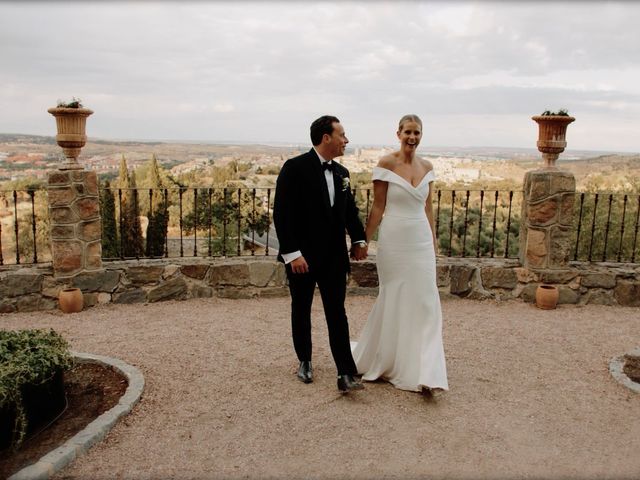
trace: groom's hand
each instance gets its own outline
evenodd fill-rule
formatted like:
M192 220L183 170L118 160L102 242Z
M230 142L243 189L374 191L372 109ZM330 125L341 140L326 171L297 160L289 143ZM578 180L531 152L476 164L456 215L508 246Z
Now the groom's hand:
M307 273L309 272L309 268L307 263L303 256L300 256L294 260L290 263L291 267L293 273Z
M357 261L361 260L365 260L367 257L368 252L368 248L367 246L363 246L360 244L356 244L352 246L351 253L351 257Z

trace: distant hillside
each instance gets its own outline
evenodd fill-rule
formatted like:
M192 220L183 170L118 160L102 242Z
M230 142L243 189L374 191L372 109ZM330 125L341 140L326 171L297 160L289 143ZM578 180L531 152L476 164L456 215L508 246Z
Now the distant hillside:
M604 155L576 160L572 160L572 164L578 165L581 164L599 164L603 163L610 164L619 164L635 166L637 167L640 166L640 154L628 154L624 155L612 154L610 155Z
M32 144L47 145L56 144L55 138L48 136L29 135L23 134L4 134L0 133L0 143Z
M91 143L102 145L125 146L153 146L162 145L167 142L151 141L125 141L103 140L91 138Z
M111 140L90 137L79 158L81 165L102 175L116 176L122 156L126 158L129 168L137 168L147 163L153 155L166 170L174 168L173 175L185 174L201 181L212 168L243 164L249 169L243 176L257 183L261 178L275 175L285 160L307 150L309 146L242 144L226 144L162 141ZM435 147L429 146L419 152L430 158L443 179L453 185L457 182L467 188L476 180L478 188L507 188L506 184L520 186L526 171L540 168L543 164L540 152L531 148L470 147ZM559 156L557 167L573 172L579 190L640 191L640 154L568 150ZM36 178L44 178L46 171L56 166L63 155L53 136L0 133L0 181ZM341 161L353 172L364 172L364 179L368 182L370 172L379 157L389 149L350 147Z
M6 134L0 133L0 143L30 144L37 145L55 145L56 143L55 137L51 136L45 136L21 134ZM151 146L164 144L166 142L152 141L127 141L105 140L91 138L89 142L101 145L126 146L137 146L142 145Z
M557 162L558 166L573 173L576 179L579 191L585 189L590 191L599 190L616 192L621 191L638 192L640 187L640 154L628 154L626 155L603 155L595 157L563 162L561 160Z

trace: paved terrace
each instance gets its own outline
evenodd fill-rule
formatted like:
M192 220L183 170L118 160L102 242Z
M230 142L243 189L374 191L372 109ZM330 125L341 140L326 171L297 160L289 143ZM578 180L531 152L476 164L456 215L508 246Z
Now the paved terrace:
M307 386L295 380L296 364L289 337L288 298L236 300L214 298L143 305L105 305L67 316L55 311L0 315L0 328L55 328L67 338L75 350L117 357L142 369L148 385L140 403L103 441L58 474L57 478L392 478L639 478L640 469L640 397L614 381L608 372L609 359L640 345L640 320L637 308L596 306L563 306L551 312L516 301L500 303L453 299L444 300L445 340L451 391L435 401L414 393L400 391L384 383L368 383L365 391L342 396L338 393L319 298L314 305L315 382ZM351 296L347 302L353 337L360 332L374 298Z

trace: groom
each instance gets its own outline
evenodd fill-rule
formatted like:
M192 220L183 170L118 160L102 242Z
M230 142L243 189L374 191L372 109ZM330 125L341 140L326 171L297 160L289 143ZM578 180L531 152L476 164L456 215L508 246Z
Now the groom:
M310 131L313 148L306 153L285 162L278 177L273 215L280 248L278 259L285 263L291 297L291 316L293 344L300 363L297 375L303 383L311 383L313 379L312 365L311 308L316 283L320 292L328 328L331 351L337 368L339 390L343 392L364 387L353 377L358 373L350 349L348 322L344 306L346 290L346 277L350 267L345 236L345 230L352 240L351 256L357 260L365 259L367 255L366 237L350 187L348 170L332 160L344 154L348 140L338 118L324 115L313 122Z

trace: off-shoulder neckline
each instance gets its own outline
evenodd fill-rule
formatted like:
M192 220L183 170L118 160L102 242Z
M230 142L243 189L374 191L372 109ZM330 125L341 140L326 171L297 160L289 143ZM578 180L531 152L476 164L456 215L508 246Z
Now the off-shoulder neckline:
M433 169L429 170L422 178L418 184L418 185L414 187L412 183L392 170L382 167L375 166L373 170L377 169L386 171L391 173L402 180L403 181L412 188L416 190L420 187L425 180L433 171Z

